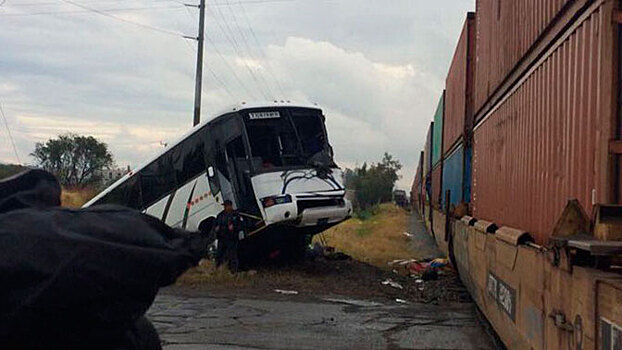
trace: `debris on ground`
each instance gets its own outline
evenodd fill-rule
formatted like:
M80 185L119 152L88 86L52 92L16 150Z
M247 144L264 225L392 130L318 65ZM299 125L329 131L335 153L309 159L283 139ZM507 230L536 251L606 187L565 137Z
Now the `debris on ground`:
M421 278L423 281L427 281L436 280L438 279L439 274L437 270L431 267L428 267L423 273L421 276Z
M403 232L403 236L404 235L408 238L412 238L413 236L414 235L408 232Z
M400 284L390 279L387 279L381 283L384 285L388 285L394 288L401 289L403 289L403 286Z
M409 302L403 299L397 298L395 300L397 303L406 304Z
M267 291L278 289L299 291L298 298L308 298L327 297L395 303L397 298L412 303L470 302L469 295L447 259L433 259L439 256L433 239L420 239L424 234L419 228L407 229L407 221L411 219L401 210L385 207L377 217L379 225L372 224L370 219L360 224L368 226L372 230L364 235L357 233L359 223L355 220L339 225L325 233L316 235L301 261L255 266L256 272L241 273L233 275L215 268L211 262L199 266L184 275L176 287L190 294L194 293L229 296L233 293L241 297L265 296ZM412 234L414 238L405 245L404 232ZM380 283L387 280L399 284L402 288ZM428 267L437 273L428 272L424 281L423 275ZM269 294L275 298L281 295L274 292Z
M326 246L317 242L310 246L309 246L305 254L305 257L313 261L318 258L323 258L329 260L348 260L352 258L345 253L336 251L334 247Z
M440 274L438 273L442 271L451 271L452 269L448 259L440 258L435 259L424 259L420 260L414 259L405 259L395 260L388 263L388 265L400 269L410 276L419 278L426 274L426 279L437 279L433 276Z
M298 295L299 293L298 291L292 290L287 290L275 289L274 291L277 293L285 295Z

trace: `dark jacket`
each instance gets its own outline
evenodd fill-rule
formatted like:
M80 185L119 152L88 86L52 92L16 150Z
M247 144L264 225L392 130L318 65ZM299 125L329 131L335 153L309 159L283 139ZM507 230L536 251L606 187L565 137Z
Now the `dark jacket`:
M242 220L239 214L235 211L228 213L223 211L217 216L215 224L216 236L219 240L225 240L238 242L239 238L239 232L243 230Z

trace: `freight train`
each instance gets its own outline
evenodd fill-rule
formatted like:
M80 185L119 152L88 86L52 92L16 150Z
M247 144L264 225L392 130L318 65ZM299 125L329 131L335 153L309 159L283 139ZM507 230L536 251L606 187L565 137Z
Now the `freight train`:
M411 193L412 203L440 247L449 256L476 303L509 349L622 349L622 147L621 74L622 2L618 0L476 0L476 12L468 14L455 51L437 109L429 128L424 148L420 153Z

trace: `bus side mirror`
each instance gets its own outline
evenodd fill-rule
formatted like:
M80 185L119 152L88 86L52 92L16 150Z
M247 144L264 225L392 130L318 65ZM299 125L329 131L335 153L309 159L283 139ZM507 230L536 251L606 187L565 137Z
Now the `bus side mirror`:
M208 175L211 179L211 177L214 177L215 173L214 174L214 169L211 165L209 168L208 166L207 173L208 171Z

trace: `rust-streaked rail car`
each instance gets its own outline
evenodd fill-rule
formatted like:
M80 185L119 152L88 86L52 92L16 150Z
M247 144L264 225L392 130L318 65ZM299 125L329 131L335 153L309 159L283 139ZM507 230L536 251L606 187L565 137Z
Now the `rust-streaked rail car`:
M509 349L536 349L613 350L622 348L622 129L621 49L622 1L616 0L477 0L474 28L477 34L471 43L476 51L473 80L468 78L469 51L464 46L464 28L446 80L442 140L434 140L443 150L431 172L426 173L430 194L423 206L427 225L441 249L449 256L475 301ZM462 208L455 201L441 202L440 198L453 197L462 192Z

